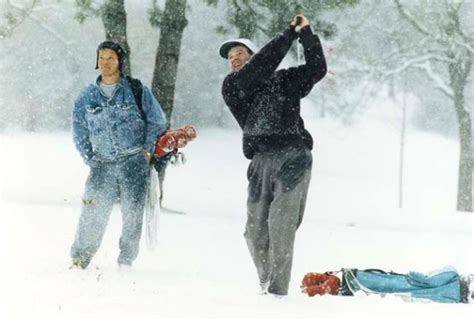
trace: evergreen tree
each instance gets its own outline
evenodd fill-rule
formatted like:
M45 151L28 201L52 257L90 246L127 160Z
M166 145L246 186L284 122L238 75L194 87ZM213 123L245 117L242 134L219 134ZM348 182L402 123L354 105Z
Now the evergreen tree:
M226 13L229 24L238 29L238 36L251 39L258 38L263 35L268 39L273 37L276 33L286 28L291 20L295 15L303 13L310 21L313 27L324 37L329 37L335 35L336 31L336 25L321 18L321 13L328 10L357 4L359 0L328 0L324 1L302 0L226 0L228 8ZM230 33L229 28L222 26L217 30L222 33ZM216 5L220 0L203 0L209 5Z

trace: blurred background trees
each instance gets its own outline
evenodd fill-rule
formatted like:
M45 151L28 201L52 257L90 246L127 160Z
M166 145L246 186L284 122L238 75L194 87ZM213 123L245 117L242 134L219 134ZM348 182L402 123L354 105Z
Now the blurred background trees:
M229 70L228 63L217 54L220 43L228 38L249 37L260 46L286 27L294 15L301 12L308 16L314 31L321 35L330 73L312 92L307 99L316 117L331 117L349 124L364 116L365 109L383 96L401 106L403 94L411 97L407 122L415 128L459 141L460 151L457 209L472 212L473 131L472 127L474 94L472 71L474 44L474 2L466 0L423 0L325 1L295 0L282 1L256 0L184 0L176 1L154 0L141 2L118 0L4 0L0 5L0 55L0 130L40 131L45 130L69 130L72 104L81 89L96 77L95 64L97 45L106 38L120 42L130 54L126 70L150 87L163 105L172 127L191 122L198 126L218 126L236 129L235 123L225 106L220 95L221 82ZM285 65L296 64L297 56L293 54L283 61ZM381 103L377 108L384 110L385 106Z

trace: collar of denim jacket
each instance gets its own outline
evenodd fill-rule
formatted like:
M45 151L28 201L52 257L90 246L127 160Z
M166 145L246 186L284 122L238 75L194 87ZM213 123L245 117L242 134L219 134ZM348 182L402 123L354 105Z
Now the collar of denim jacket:
M117 86L119 86L123 87L124 83L125 83L126 79L125 75L121 72L120 75L120 79L118 83L117 82ZM100 83L102 79L102 77L100 74L96 79L96 83L95 81L96 86L100 88Z

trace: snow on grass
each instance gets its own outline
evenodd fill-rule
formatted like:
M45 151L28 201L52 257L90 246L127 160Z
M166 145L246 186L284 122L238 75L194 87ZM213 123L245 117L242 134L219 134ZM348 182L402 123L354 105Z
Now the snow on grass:
M398 132L375 119L349 128L325 119L305 123L315 139L313 176L304 221L297 234L290 295L282 300L257 294L257 277L242 235L245 222L246 176L247 160L242 156L239 131L216 129L199 129L199 138L185 149L188 161L186 165L169 169L166 182L165 206L185 211L186 215L160 214L159 245L155 251L148 251L143 240L141 253L130 271L119 270L116 263L121 222L119 207L114 209L102 246L87 270L70 270L69 248L73 240L87 171L74 147L69 133L43 134L3 134L0 138L3 153L0 162L0 252L3 256L0 272L0 320L83 320L246 319L382 320L472 320L473 305L403 302L400 298L371 296L353 297L307 297L299 292L299 283L305 273L338 269L342 267L375 268L405 272L412 270L426 272L450 264L463 273L474 272L472 214L455 212L458 150L457 142L413 131L407 132L404 208L398 209Z

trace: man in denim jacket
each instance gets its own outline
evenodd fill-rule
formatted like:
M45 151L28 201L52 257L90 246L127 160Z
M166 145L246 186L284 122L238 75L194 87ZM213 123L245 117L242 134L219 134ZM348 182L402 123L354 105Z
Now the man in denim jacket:
M119 197L121 204L123 226L119 244L120 252L118 259L119 266L131 266L138 254L143 221L144 208L150 170L149 162L158 135L164 132L166 121L161 107L148 88L143 85L142 100L142 112L137 105L130 84L121 72L125 52L118 44L106 40L97 48L97 62L96 69L100 69L100 74L95 83L87 86L76 100L73 112L73 134L74 142L84 161L91 169L86 183L85 192L82 202L82 209L71 253L74 267L85 269L100 246L114 203Z

